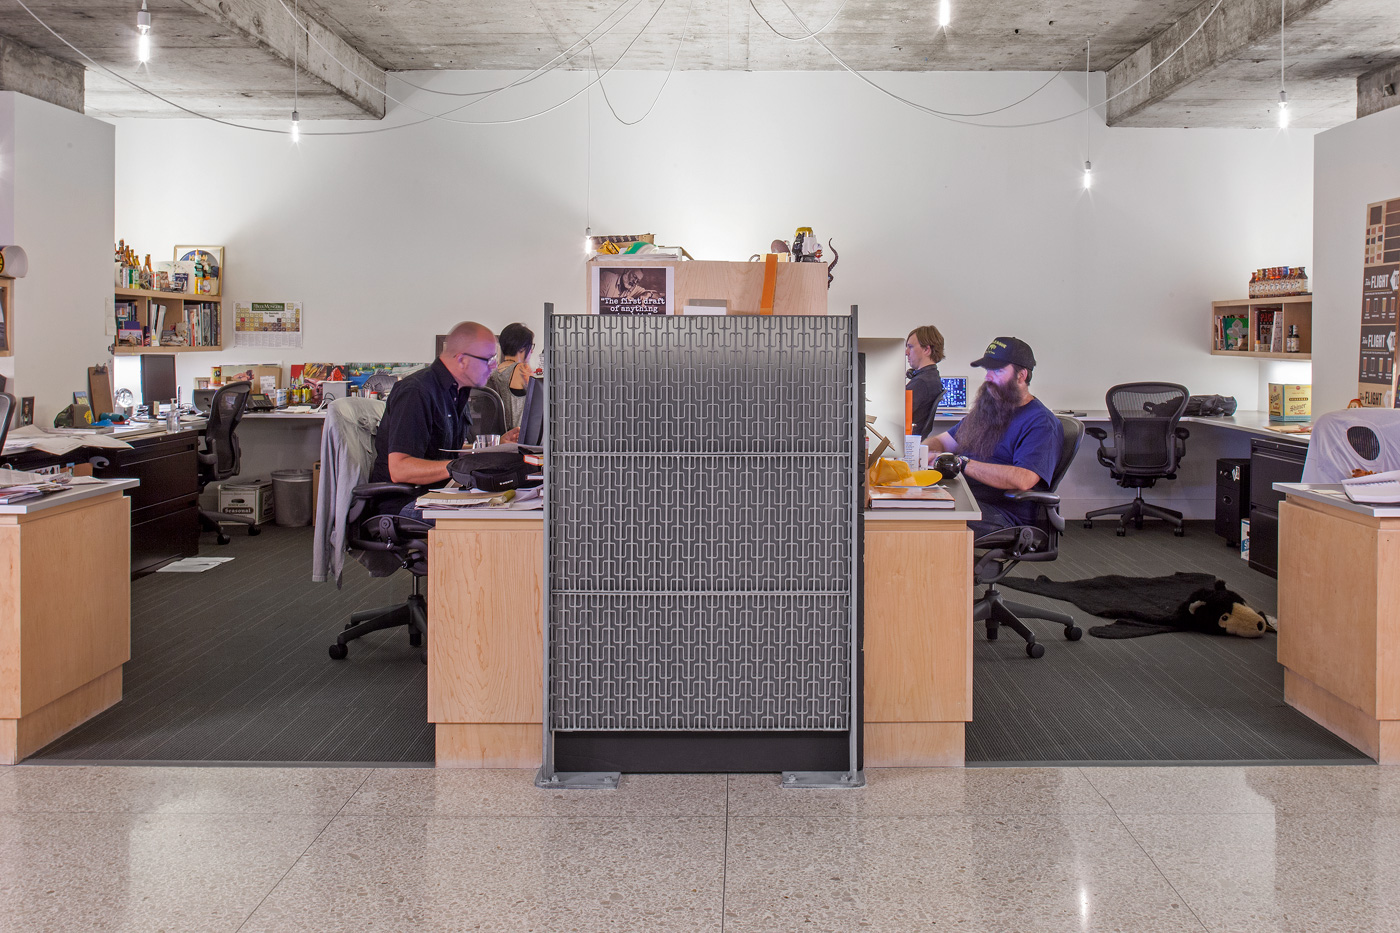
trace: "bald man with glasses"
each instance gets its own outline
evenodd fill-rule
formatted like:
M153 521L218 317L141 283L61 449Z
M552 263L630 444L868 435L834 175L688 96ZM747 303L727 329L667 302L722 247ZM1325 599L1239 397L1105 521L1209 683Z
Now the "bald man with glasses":
M487 327L472 321L457 324L446 337L441 355L428 368L412 373L394 385L375 437L376 457L369 481L403 483L420 487L420 492L400 503L397 510L407 514L413 510L413 502L422 491L443 485L449 477L448 467L454 457L450 452L463 449L471 429L467 403L469 389L484 386L496 366L496 337ZM503 442L515 442L519 433L517 428L502 437Z

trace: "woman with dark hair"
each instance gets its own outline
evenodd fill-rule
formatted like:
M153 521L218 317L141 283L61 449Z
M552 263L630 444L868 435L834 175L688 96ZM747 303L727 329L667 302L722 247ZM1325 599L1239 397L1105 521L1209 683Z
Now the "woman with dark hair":
M522 323L512 323L502 330L498 338L500 353L499 364L486 383L501 398L505 412L507 430L519 427L529 379L532 371L529 365L529 358L533 348L534 333Z

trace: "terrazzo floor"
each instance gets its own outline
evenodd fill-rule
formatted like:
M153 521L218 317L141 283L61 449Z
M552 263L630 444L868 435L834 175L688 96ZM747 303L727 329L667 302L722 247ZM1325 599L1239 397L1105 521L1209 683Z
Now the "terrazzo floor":
M775 775L629 776L613 791L541 791L529 772L381 769L19 766L0 770L0 930L47 931L594 931L1186 931L1400 931L1400 767L1220 767L871 770L868 787L850 791L784 791Z

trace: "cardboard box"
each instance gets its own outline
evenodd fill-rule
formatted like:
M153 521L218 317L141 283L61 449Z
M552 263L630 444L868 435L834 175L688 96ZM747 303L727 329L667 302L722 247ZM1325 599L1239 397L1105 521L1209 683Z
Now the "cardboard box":
M224 482L219 488L219 504L218 511L234 515L252 515L257 525L265 524L274 518L274 500L271 480L258 479L249 481Z
M1274 422L1298 422L1311 420L1311 384L1283 384L1269 383L1269 421Z
M212 378L215 385L224 385L245 380L251 383L255 393L271 395L276 389L285 387L282 378L282 368L280 364L246 364L240 365L226 364L212 369ZM271 387L264 386L263 379L271 379Z

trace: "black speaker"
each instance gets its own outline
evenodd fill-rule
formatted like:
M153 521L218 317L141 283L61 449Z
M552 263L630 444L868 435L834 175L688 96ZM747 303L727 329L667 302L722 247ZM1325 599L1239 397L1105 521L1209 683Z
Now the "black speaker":
M1215 533L1225 538L1228 546L1237 548L1240 543L1241 520L1249 517L1250 459L1217 459L1216 472Z

